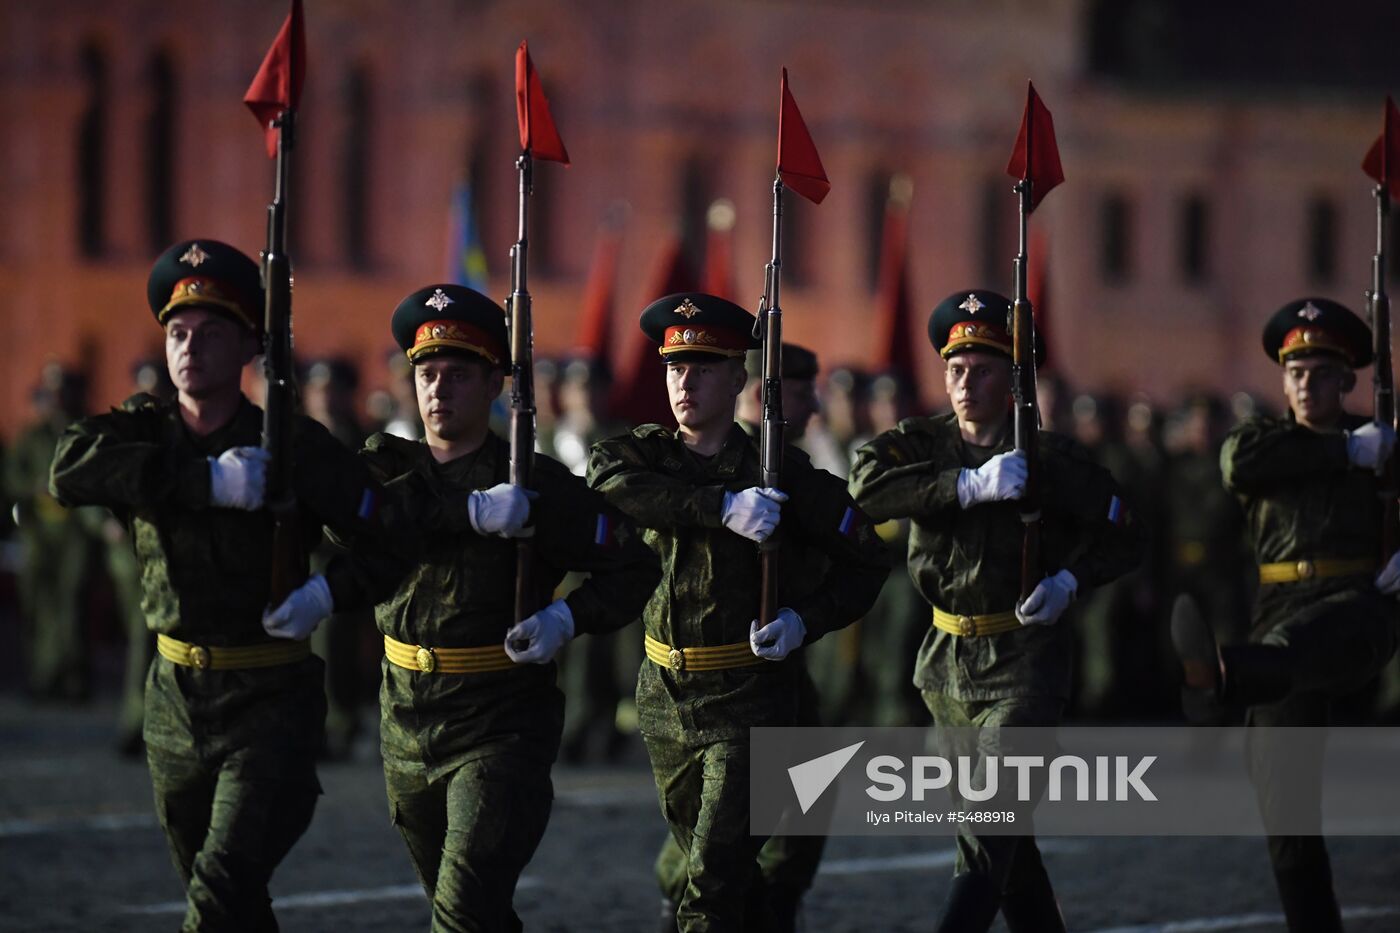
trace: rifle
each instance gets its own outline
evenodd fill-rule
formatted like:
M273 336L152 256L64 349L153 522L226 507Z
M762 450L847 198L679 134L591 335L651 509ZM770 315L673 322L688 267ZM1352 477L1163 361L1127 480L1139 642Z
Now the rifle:
M1396 416L1391 346L1390 311L1385 279L1386 271L1386 234L1389 209L1387 184L1383 181L1375 186L1377 226L1376 250L1372 263L1372 284L1366 295L1367 310L1373 337L1373 423L1396 428ZM1381 561L1383 565L1400 546L1400 514L1396 502L1399 488L1394 455L1375 467L1383 516Z
M531 484L536 428L536 407L533 382L531 297L527 288L528 203L532 188L532 156L527 148L516 161L519 179L518 216L518 239L511 249L511 290L508 300L511 355L510 484L529 490ZM517 554L515 596L515 623L524 620L535 610L536 595L533 591L533 546L529 537L521 537L516 542Z
M1028 176L1017 181L1014 187L1019 202L1019 247L1014 263L1014 297L1009 324L1013 339L1013 374L1012 378L1014 447L1025 455L1027 466L1027 480L1023 496L1019 501L1019 513L1024 526L1021 568L1021 601L1028 598L1043 576L1041 553L1042 515L1040 493L1040 459L1038 453L1039 416L1037 395L1033 312L1027 293L1027 236L1031 201L1032 180Z
M267 470L265 502L274 519L269 605L276 606L308 578L308 558L303 543L293 484L292 435L297 393L292 355L291 265L285 249L290 155L294 145L295 110L288 106L272 121L278 133L274 197L268 206L267 245L261 256L265 300L264 373L267 386L261 444L271 454Z
M760 454L761 484L765 487L778 487L781 470L784 435L784 421L782 407L781 317L780 292L783 181L780 175L773 182L773 226L771 259L765 267L765 282L755 324L754 336L760 340L762 361ZM760 599L758 620L760 627L772 621L777 612L775 555L778 547L776 536L771 536L759 545L761 577Z

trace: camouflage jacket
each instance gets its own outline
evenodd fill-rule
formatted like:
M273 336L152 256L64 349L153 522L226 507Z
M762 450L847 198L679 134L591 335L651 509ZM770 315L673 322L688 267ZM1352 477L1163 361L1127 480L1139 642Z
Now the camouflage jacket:
M108 414L80 420L69 427L58 445L49 482L55 496L65 504L90 503L108 507L129 531L141 572L143 610L151 630L200 645L235 646L272 642L260 625L269 596L273 523L270 512L211 507L208 458L233 447L260 443L262 412L245 399L229 423L203 438L186 429L176 405L139 394ZM239 772L257 779L267 769L315 784L314 770L303 764L315 755L325 714L323 664L315 657L266 668L224 670L183 667L157 657L148 680L144 735L149 746L236 762ZM392 573L392 563L359 567L359 561L388 561L374 508L382 496L362 464L313 420L297 418L293 438L293 482L301 523L301 542L309 551L327 525L361 546L360 554L328 568L325 575L337 606L367 599L362 582Z
M1292 419L1254 418L1233 429L1221 449L1221 469L1226 488L1236 495L1244 508L1248 535L1258 564L1324 559L1377 559L1381 550L1381 520L1375 472L1351 466L1345 436L1340 432L1321 433L1295 423ZM1321 578L1260 586L1253 617L1256 630L1278 624L1298 608L1319 599L1359 592L1374 596L1373 570L1349 576ZM1365 423L1368 419L1348 415L1343 426L1349 430Z
M850 478L851 493L874 521L910 517L909 573L924 598L946 612L975 616L1014 610L1019 593L1023 527L1015 502L982 503L963 510L957 496L957 479L962 468L974 468L1011 447L1010 434L996 447L978 448L963 442L955 415L907 419L859 449ZM1082 447L1058 435L1042 432L1040 439L1043 515L1042 560L1047 576L1065 568L1077 578L1080 598L1091 588L1129 571L1141 559L1141 534L1113 478ZM1068 697L1072 633L1063 621L1054 625L1030 626L999 634L963 638L929 626L916 663L914 681L918 687L963 700L987 700L1019 696Z
M54 495L66 505L96 504L109 508L128 529L142 570L144 612L151 630L201 645L238 646L272 641L262 629L261 619L269 597L273 519L267 510L249 511L211 506L209 459L232 447L260 444L262 411L244 399L229 424L199 438L185 427L176 405L142 393L107 414L82 419L69 426L60 441L53 462L50 483ZM294 489L302 525L301 540L308 552L319 542L324 525L348 539L366 538L361 561L374 562L388 555L372 545L378 539L376 507L381 495L363 465L315 421L299 416L293 437ZM347 560L327 569L326 575L336 606L365 601L365 580L383 578L385 567L355 567Z
M644 529L646 541L661 556L662 580L642 614L646 634L665 644L682 648L746 643L759 606L760 576L757 545L722 526L723 496L760 483L758 445L735 423L722 449L710 459L692 453L674 431L651 424L594 445L588 468L588 482ZM790 496L773 539L777 545L777 604L794 610L803 619L809 643L856 620L872 605L889 570L882 543L836 477L812 467L806 455L791 445L785 450L779 487ZM716 671L676 671L643 661L636 694L643 733L683 738L696 745L747 736L748 727L793 724L800 665L795 659ZM811 550L821 551L830 561L813 567Z
M412 569L374 612L380 631L403 643L436 647L472 647L502 644L514 618L517 542L474 531L467 514L468 493L509 481L509 443L491 433L476 452L439 464L424 443L379 433L370 438L360 456L383 484L396 515L418 529L405 554ZM385 661L381 692L383 752L398 768L425 769L430 780L484 754L507 752L551 763L556 755L562 723L562 696L555 685L555 665L522 664L510 670L463 675L425 674L397 667ZM658 581L657 561L628 521L554 459L536 454L532 484L540 496L531 505L537 606L545 605L568 570L592 575L566 598L578 635L616 630L635 620Z

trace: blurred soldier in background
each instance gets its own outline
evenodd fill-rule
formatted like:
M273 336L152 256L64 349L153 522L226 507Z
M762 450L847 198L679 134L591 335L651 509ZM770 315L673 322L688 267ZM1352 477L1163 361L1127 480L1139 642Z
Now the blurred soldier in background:
M4 463L6 494L13 502L21 554L19 585L27 690L35 699L77 701L87 700L91 693L90 656L83 609L93 549L93 519L62 508L48 490L48 472L59 439L67 425L83 414L85 383L79 375L52 361L43 368L40 385L32 396L34 420L17 438Z
M561 757L567 762L585 761L596 751L606 760L616 760L626 748L627 734L619 726L619 705L631 705L636 672L642 657L641 635L630 625L625 628L566 645L560 654L560 686L566 697ZM558 386L558 411L548 435L541 429L540 444L575 475L585 476L589 450L595 442L626 431L630 426L607 417L606 405L612 384L611 371L604 359L580 357L550 367L555 374L542 384L540 362L536 362L536 386ZM583 582L581 575L571 573L560 587L565 594Z
M336 613L310 636L313 650L325 662L327 710L323 755L329 761L347 760L351 755L354 741L361 730L360 714L362 669L360 645L372 621L372 608L362 608ZM356 414L355 398L360 376L354 364L343 358L331 357L313 361L307 369L302 386L302 398L306 415L323 425L349 452L357 453L368 436ZM340 549L326 536L312 553L310 569L313 574L325 572L331 560Z

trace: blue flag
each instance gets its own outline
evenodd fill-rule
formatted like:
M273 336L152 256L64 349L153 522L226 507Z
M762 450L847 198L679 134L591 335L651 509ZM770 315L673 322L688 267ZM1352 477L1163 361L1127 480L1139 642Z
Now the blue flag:
M473 207L471 189L468 184L461 183L454 188L452 197L448 249L447 279L453 283L471 288L482 293L488 292L488 268Z

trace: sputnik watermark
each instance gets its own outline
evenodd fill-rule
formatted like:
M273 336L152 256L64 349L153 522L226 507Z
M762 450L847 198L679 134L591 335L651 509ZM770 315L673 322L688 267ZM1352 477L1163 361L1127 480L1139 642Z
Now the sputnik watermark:
M875 801L890 802L908 798L922 802L928 792L952 789L955 771L957 795L965 801L984 802L997 798L1000 791L1000 774L1004 769L1015 772L1015 800L1026 804L1039 796L1033 786L1043 770L1048 787L1046 797L1053 802L1071 798L1078 801L1154 801L1158 799L1143 779L1157 757L1152 755L1141 757L1131 764L1128 756L1094 756L1093 766L1081 756L1058 755L1047 763L1044 756L1009 755L1004 757L975 758L969 755L957 756L955 763L942 756L914 756L910 763L910 781L901 774L907 762L893 755L879 755L867 761L866 774L871 783L865 791ZM1072 798L1065 795L1067 785L1072 788Z
M1400 795L1394 794L1388 777L1400 771L1400 729L1093 727L840 728L756 728L751 731L750 829L753 833L795 835L928 834L1147 835L1400 835Z

